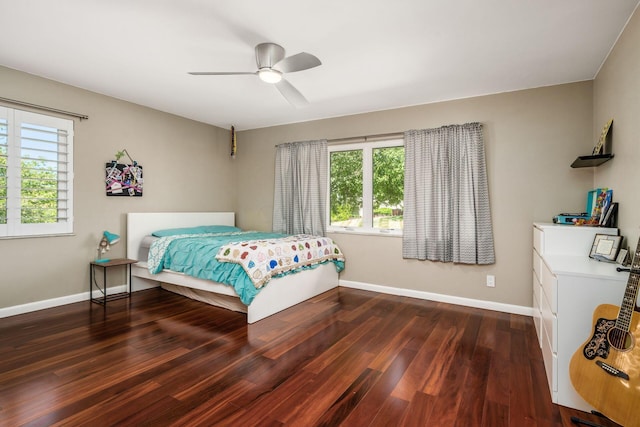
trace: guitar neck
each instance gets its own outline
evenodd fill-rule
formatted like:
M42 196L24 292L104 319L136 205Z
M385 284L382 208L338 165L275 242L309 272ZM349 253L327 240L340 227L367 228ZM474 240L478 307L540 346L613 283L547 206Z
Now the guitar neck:
M616 327L625 331L629 331L633 313L635 309L638 294L640 279L640 238L633 258L630 270L630 274L616 323Z

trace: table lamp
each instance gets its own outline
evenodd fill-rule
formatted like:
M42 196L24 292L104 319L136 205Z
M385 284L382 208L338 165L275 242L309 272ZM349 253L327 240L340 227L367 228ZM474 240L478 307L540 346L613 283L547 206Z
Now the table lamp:
M120 239L119 235L112 233L108 231L104 231L101 239L97 248L98 254L98 259L94 262L103 263L108 262L111 260L107 258L102 258L103 254L110 250L110 245L117 243Z

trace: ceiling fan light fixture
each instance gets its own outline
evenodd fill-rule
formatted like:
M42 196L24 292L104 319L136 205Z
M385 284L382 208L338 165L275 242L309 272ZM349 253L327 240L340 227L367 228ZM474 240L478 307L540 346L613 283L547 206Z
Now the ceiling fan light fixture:
M280 82L282 79L282 73L276 70L269 68L263 68L258 71L258 75L261 80L267 83L271 83L272 84Z

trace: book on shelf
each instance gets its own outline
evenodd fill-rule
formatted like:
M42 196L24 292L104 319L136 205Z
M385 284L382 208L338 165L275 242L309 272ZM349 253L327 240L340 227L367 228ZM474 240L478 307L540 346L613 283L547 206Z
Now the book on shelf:
M601 193L599 206L600 210L599 215L599 224L604 225L604 218L612 202L612 190L608 190Z
M600 221L600 225L606 227L612 227L614 226L618 208L618 202L610 202L605 211L603 208L603 214Z

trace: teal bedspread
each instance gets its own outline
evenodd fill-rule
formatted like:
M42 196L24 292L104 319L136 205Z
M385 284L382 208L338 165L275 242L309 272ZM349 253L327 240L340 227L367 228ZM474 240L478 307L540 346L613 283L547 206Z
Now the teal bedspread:
M202 279L210 280L232 286L244 304L249 305L260 291L254 284L241 264L229 262L220 262L215 258L221 247L231 243L250 240L261 240L287 237L283 234L249 231L236 232L193 234L184 234L161 237L152 243L149 252L148 268L151 274L157 274L164 269L168 269ZM316 267L320 264L314 264L272 276L279 277L299 271ZM341 271L344 267L344 260L332 260L336 267L337 271Z

